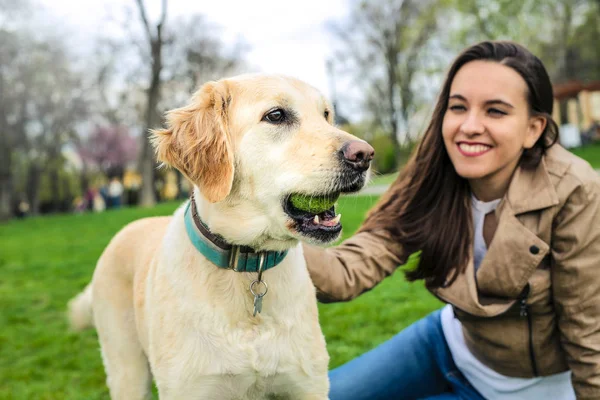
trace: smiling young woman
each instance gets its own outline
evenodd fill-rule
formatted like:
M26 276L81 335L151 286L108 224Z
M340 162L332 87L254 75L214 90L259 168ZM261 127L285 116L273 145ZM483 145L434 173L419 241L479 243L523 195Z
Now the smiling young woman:
M347 301L374 287L417 251L421 251L418 267L405 273L409 280L423 279L429 291L448 304L398 334L387 342L356 359L330 372L332 400L415 399L600 399L600 178L588 164L556 144L558 129L551 116L553 103L552 85L542 62L525 48L513 42L482 42L463 51L450 67L427 130L401 175L370 213L358 233L340 245L326 249L304 246L307 264L321 301Z
M446 149L457 174L469 181L470 188L479 200L490 201L502 197L524 150L532 148L540 137L546 125L546 117L531 114L528 106L527 91L527 84L515 70L496 62L484 61L472 61L461 68L455 76L451 84L447 110L443 118L442 133Z

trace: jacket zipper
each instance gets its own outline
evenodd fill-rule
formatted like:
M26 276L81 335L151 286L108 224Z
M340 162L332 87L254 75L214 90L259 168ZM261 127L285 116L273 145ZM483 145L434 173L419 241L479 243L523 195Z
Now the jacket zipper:
M539 376L536 362L535 357L533 342L533 336L532 317L527 302L527 298L529 294L530 288L528 284L520 297L520 316L525 318L527 318L528 333L529 345L529 352L533 373L535 377Z

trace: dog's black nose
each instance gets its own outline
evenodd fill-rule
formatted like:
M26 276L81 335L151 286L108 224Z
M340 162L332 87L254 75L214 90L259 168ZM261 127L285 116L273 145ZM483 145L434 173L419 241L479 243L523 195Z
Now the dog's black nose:
M357 140L352 140L343 144L340 151L342 153L344 162L356 170L361 171L365 171L369 168L370 162L373 158L375 152L372 146L363 141Z

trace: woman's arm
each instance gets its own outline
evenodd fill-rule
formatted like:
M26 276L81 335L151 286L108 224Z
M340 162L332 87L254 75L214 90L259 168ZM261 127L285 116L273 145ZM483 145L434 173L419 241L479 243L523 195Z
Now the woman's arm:
M310 275L317 290L317 297L322 302L347 301L374 287L386 277L393 273L397 267L406 261L401 246L393 241L387 233L383 232L360 232L337 246L326 249L303 244L305 257Z
M600 399L600 183L595 180L578 187L571 195L557 217L552 239L552 252L554 263L552 270L552 286L562 344L567 356L567 361L572 373L573 386L578 399Z

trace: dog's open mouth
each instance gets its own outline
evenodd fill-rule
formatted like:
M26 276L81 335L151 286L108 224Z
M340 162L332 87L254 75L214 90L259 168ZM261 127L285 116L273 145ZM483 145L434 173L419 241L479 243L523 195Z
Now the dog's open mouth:
M287 196L284 202L284 211L295 223L294 229L299 233L324 243L329 242L337 238L342 228L340 221L341 214L336 215L335 208L335 202L339 196L339 192L317 196L313 195L309 196L294 194ZM296 199L300 196L311 201L310 205L305 201L303 202Z

